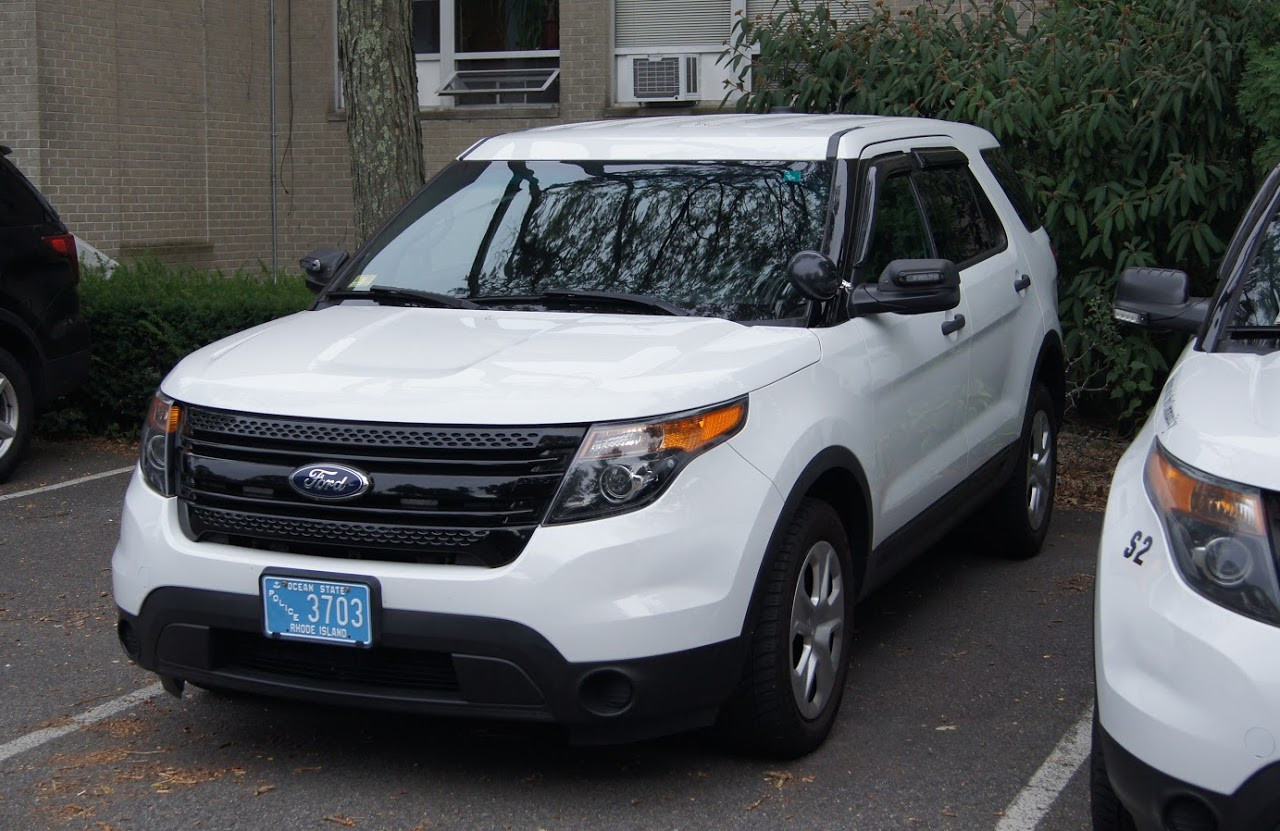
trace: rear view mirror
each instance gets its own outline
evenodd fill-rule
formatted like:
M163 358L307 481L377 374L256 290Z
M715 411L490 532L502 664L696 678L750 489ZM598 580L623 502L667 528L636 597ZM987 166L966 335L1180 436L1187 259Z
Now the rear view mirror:
M1204 323L1210 302L1209 298L1190 296L1190 277L1182 270L1145 267L1131 267L1122 272L1118 282L1113 305L1113 316L1117 321L1145 328L1191 333L1197 333Z
M317 294L326 288L337 272L349 257L348 253L345 249L328 248L314 249L299 260L299 265L304 272L305 282L308 288L312 293Z

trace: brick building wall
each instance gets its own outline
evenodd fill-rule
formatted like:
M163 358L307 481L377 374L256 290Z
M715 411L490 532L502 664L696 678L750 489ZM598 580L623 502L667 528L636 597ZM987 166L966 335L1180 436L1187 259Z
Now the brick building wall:
M13 146L16 163L44 190L73 232L112 255L125 259L151 253L164 260L233 269L269 263L272 249L270 211L273 182L276 194L279 264L288 269L304 251L323 245L353 247L348 144L342 114L335 110L336 61L334 0L276 0L276 157L271 159L269 32L268 3L258 0L8 0L0 5L0 142ZM560 104L422 111L424 155L429 176L481 137L559 122L652 114L656 111L613 104L612 3L602 0L560 0ZM894 9L914 5L915 0L888 0Z

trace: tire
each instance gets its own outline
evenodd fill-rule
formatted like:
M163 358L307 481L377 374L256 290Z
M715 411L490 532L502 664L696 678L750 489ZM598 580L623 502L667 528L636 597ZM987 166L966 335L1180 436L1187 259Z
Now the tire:
M737 689L722 710L719 726L721 736L735 748L775 758L795 758L811 752L823 743L831 729L843 695L848 666L855 588L847 533L837 513L826 503L807 499L803 501L774 549L769 552L758 586L759 619L752 634L747 661Z
M0 482L6 481L12 473L25 451L31 435L34 417L34 401L31 385L26 372L16 359L5 350L0 349Z
M1091 819L1093 831L1135 831L1136 827L1133 818L1121 803L1113 789L1106 770L1105 760L1102 750L1101 731L1096 705L1093 720L1090 768Z
M1035 556L1041 551L1052 515L1056 478L1058 423L1052 397L1045 386L1035 381L1030 392L1017 459L1013 473L980 514L978 526L990 542L992 549L1011 559L1027 559Z

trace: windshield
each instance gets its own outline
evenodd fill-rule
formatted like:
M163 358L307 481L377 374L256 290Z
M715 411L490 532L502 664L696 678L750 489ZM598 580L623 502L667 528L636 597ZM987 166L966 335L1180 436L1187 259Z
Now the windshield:
M831 176L827 162L755 162L641 163L532 161L456 162L440 174L359 256L343 289L406 288L475 301L487 307L572 309L589 299L596 304L609 299L561 291L609 293L652 298L697 314L739 320L774 320L802 316L807 305L786 279L786 263L796 251L821 248ZM633 302L609 310L635 312L642 308Z

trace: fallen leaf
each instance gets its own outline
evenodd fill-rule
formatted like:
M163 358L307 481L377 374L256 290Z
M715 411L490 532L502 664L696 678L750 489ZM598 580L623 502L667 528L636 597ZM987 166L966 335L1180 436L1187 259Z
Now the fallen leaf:
M796 777L788 771L767 771L764 778L780 791L788 783L795 781Z
M324 816L324 820L344 827L353 827L357 824L354 818L345 816L338 814L333 814Z
M942 725L934 728L936 732L937 731L955 731L957 728L953 725Z
M275 784L260 784L255 788L254 795L256 796L268 793L276 789Z
M763 803L771 798L771 795L766 794L759 799L745 806L747 811L753 811L760 807Z
M316 765L310 766L299 766L292 769L293 774L299 774L309 772L314 772L322 770L322 766Z

